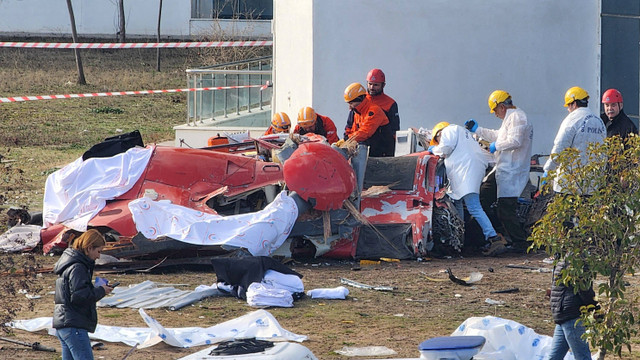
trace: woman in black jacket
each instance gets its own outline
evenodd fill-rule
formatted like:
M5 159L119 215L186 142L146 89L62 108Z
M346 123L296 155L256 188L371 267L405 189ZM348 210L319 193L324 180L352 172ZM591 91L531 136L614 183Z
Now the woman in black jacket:
M581 313L580 307L585 306L592 305L596 306L595 295L592 286L586 290L575 292L573 286L565 286L562 282L558 282L561 271L567 267L565 260L561 258L555 266L552 277L553 281L550 298L552 315L556 325L553 337L551 352L549 356L549 360L562 360L570 348L576 360L591 360L589 345L582 337L585 332L585 328L579 320Z
M95 264L95 260L99 258L105 243L103 235L95 229L91 229L75 239L71 247L66 249L54 267L54 273L59 276L56 280L55 303L53 322L53 326L57 331L57 335L60 340L62 348L62 360L79 360L94 359L88 333L94 332L97 325L97 319L96 302L114 289L106 285L96 286L92 283L93 272Z

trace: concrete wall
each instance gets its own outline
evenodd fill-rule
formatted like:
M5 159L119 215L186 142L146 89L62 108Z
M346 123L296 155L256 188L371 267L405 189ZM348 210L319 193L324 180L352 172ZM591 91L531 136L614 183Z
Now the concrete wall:
M2 0L0 4L0 33L17 33L33 35L63 35L70 34L70 23L66 1L60 0ZM72 0L77 30L80 36L95 35L110 36L115 38L118 30L118 14L117 1L113 0ZM125 5L125 15L127 36L155 36L157 30L158 0L126 0ZM191 6L190 0L170 0L163 2L161 29L163 34L179 37L188 37L190 33L189 25Z
M415 127L431 127L441 120L461 124L470 117L478 120L481 126L498 128L501 121L488 112L487 99L492 90L503 89L510 92L516 105L525 111L534 125L534 152L548 153L560 123L567 113L563 105L564 92L571 86L582 86L592 95L591 109L598 111L600 60L600 4L598 0L582 0L579 7L574 0L497 0L475 1L451 0L409 0L399 1L377 0L274 0L275 111L285 111L294 119L300 107L311 105L318 113L330 116L340 130L344 127L348 111L343 99L343 91L348 84L357 81L364 83L366 74L371 68L378 67L386 73L387 83L385 92L398 101L402 128Z

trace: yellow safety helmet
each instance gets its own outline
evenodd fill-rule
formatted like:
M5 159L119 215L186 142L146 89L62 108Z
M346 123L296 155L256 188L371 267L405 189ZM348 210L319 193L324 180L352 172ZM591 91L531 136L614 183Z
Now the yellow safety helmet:
M313 108L309 107L304 107L299 110L298 115L297 121L300 126L304 128L310 128L314 126L316 122L317 116Z
M568 107L569 105L570 104L577 100L585 100L589 98L589 95L587 91L582 88L576 86L569 88L566 92L564 98L565 102L564 107Z
M450 125L448 122L442 121L444 122L439 122L439 123L435 125L431 133L432 136L430 141L430 145L437 145L438 143L439 142L435 140L437 134L443 129Z
M344 94L344 98L347 103L352 101L360 96L365 95L367 93L365 88L359 83L352 83L345 89Z
M274 132L278 133L283 132L288 132L291 125L291 124L290 120L287 114L283 112L279 112L274 114L272 118L271 125L274 130Z
M496 90L491 93L491 94L488 99L488 105L490 109L490 113L494 113L496 107L501 103L505 101L511 97L509 93L503 90Z

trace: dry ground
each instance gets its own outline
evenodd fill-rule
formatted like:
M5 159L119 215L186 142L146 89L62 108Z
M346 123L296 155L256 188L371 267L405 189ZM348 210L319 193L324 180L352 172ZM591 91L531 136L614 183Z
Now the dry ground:
M304 275L305 289L339 286L341 277L372 285L396 286L395 292L385 292L351 288L347 300L317 300L304 298L296 302L293 308L268 308L285 329L309 337L304 343L319 359L347 359L332 352L345 346L361 347L381 344L398 352L397 357L418 357L417 345L427 338L449 334L466 319L473 316L496 316L517 321L533 329L540 334L551 335L553 330L546 291L550 284L550 273L505 267L510 264L549 268L543 261L545 254L505 255L498 258L476 257L388 263L353 270L354 262L318 260L306 263L294 263L292 268ZM162 309L148 310L149 314L166 327L211 326L243 315L254 310L243 301L235 298L211 298L174 312ZM211 268L203 268L200 272L184 271L154 274L107 275L112 279L121 281L124 286L148 280L165 283L188 284L185 288L193 288L200 284L211 284L216 280ZM43 274L36 281L43 289L43 298L36 300L34 311L22 310L16 318L27 319L43 316L51 316L53 296L47 293L53 290L55 275ZM128 326L145 326L136 310L124 309L99 308L99 323L105 325ZM150 348L136 350L128 359L176 359L201 349L179 349L160 344ZM447 279L443 271L448 267L460 278L476 270L484 275L480 282L469 288L448 281L438 282L430 281L426 277ZM28 350L9 344L0 344L6 349L0 350L0 359L21 356L31 359L55 359L58 355ZM30 342L36 341L60 349L57 338L41 333L30 333L17 330L14 338ZM97 359L120 359L130 350L127 345L106 343L105 349L95 352ZM639 277L630 277L630 291L638 292ZM518 293L492 294L491 291L519 287ZM485 303L486 298L504 301L505 306L496 306ZM41 264L52 264L56 258L41 257ZM626 359L639 358L637 350ZM25 304L27 298L18 298Z

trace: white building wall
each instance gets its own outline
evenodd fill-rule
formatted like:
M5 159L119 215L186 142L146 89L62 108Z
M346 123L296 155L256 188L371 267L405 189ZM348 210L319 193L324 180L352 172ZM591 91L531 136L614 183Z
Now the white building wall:
M287 1L285 6L276 6L279 0L274 0L274 20L272 26L274 37L273 62L273 71L272 78L277 80L274 84L274 93L273 98L277 100L273 113L283 111L288 114L292 122L296 120L298 111L301 107L313 104L313 89L315 72L314 67L314 61L318 60L322 61L322 57L316 51L313 38L314 34L313 1Z
M0 5L0 33L20 33L32 35L66 35L71 33L69 17L66 1L60 0L1 0ZM111 35L115 38L118 28L118 13L117 0L72 0L76 25L79 36L96 35ZM157 31L157 21L159 0L124 0L125 10L126 30L127 36L155 36ZM161 33L178 37L188 37L190 33L189 25L191 6L190 0L169 0L163 2L161 29Z
M462 125L467 118L475 118L482 126L497 129L502 122L488 111L487 98L494 89L504 89L511 93L515 104L526 112L534 127L534 153L549 153L560 122L568 114L563 105L563 95L570 86L582 86L592 95L591 109L598 112L600 61L600 4L598 0L582 0L579 7L574 0L539 1L521 0L497 0L475 1L451 0L406 0L402 1L372 0L274 0L275 111L285 111L294 118L299 107L311 105L321 114L331 116L340 131L344 128L348 111L343 99L343 91L348 84L357 81L364 83L367 72L376 66L385 72L387 80L385 92L398 102L402 128L415 127L431 127L442 120Z

